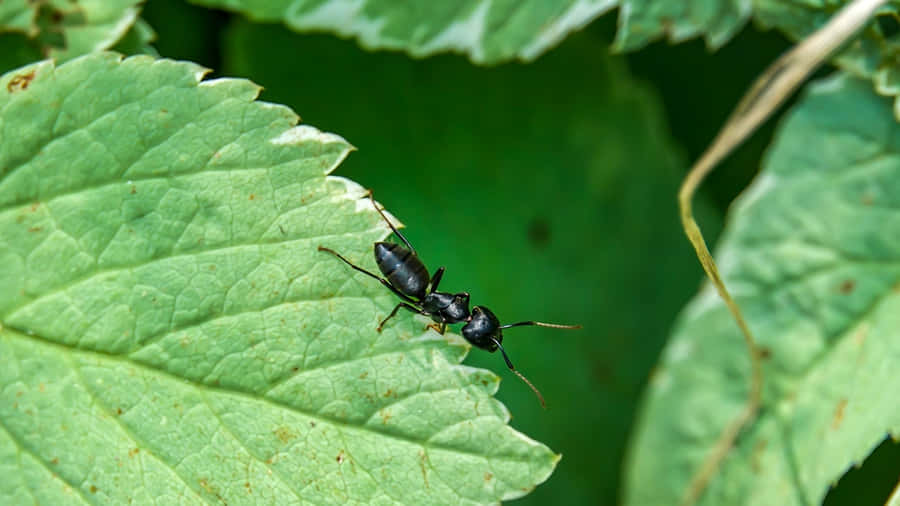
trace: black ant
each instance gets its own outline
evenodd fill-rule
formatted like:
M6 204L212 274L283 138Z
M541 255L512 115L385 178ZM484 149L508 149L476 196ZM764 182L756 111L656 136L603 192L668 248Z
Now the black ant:
M398 303L387 317L379 323L376 329L379 333L387 321L394 317L401 307L415 313L431 317L440 327L430 326L440 333L444 333L448 324L467 322L462 328L462 336L474 346L492 353L499 349L509 369L531 388L538 398L542 406L546 408L544 399L540 392L526 377L516 370L501 344L503 339L502 329L520 326L536 326L567 329L579 329L581 325L564 325L530 321L501 325L499 319L485 306L476 306L469 312L469 293L463 292L454 294L436 291L445 269L442 265L432 278L410 243L390 221L374 200L372 192L368 191L366 195L394 234L405 244L406 248L395 243L379 242L374 243L374 256L378 268L387 279L382 278L354 264L330 248L319 246L318 250L333 254L352 268L377 280L399 297L403 302Z

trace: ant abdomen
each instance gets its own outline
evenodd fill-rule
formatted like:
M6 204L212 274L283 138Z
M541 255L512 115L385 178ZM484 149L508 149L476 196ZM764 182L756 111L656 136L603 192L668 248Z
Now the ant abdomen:
M404 294L417 299L424 299L430 280L430 276L423 262L411 251L395 243L383 242L377 242L374 246L374 255L377 266L390 283Z

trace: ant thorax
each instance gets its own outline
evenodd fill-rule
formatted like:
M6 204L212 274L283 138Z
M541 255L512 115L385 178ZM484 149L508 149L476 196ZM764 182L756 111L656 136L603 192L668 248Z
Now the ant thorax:
M432 318L436 322L449 324L462 322L469 320L470 316L469 307L469 294L465 292L454 294L443 292L433 292L426 295L422 301L422 307Z

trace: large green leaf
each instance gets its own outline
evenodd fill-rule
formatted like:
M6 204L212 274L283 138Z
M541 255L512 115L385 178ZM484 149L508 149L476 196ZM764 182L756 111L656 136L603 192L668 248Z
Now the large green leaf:
M900 436L900 405L895 401L900 382L895 368L900 359L900 211L900 139L888 100L876 96L866 82L842 75L814 85L780 130L761 176L737 203L717 255L723 275L765 351L763 408L754 423L747 428L722 464L703 500L703 504L818 504L847 468L862 461L887 435ZM632 450L627 481L627 504L673 504L681 495L690 476L710 450L723 427L738 414L745 399L749 363L739 331L713 289L706 287L685 311L650 386Z
M406 313L380 335L373 328L395 302L383 288L316 248L327 244L372 269L371 243L385 235L386 227L352 182L326 176L352 148L340 137L296 124L298 117L286 107L254 101L260 88L246 80L227 79L200 82L204 70L192 64L100 53L56 67L46 62L0 77L0 451L3 468L0 503L153 503L377 504L488 503L521 496L550 475L558 456L506 425L510 413L491 396L499 384L495 374L458 365L468 348L429 331ZM27 75L27 86L7 84Z

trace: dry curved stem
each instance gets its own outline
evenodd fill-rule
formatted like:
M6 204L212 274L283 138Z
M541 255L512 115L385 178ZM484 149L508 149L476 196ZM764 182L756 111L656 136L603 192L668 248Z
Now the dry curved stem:
M884 506L900 506L900 482L898 482L890 496Z
M829 22L779 58L760 76L739 104L710 146L691 169L681 186L678 199L682 224L686 235L691 243L705 272L718 291L742 332L751 362L751 373L748 396L744 409L724 430L698 470L694 474L682 498L682 505L693 505L700 497L721 463L732 447L741 430L755 418L761 402L762 381L761 360L755 339L738 306L731 297L721 278L692 212L691 200L696 190L712 169L757 129L806 79L827 57L857 32L887 0L855 0L836 13Z

